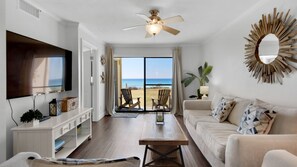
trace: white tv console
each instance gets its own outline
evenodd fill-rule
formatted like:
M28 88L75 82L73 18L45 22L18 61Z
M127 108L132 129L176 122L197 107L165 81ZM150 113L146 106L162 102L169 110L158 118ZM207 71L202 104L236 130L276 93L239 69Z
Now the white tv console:
M87 139L91 139L92 135L91 112L93 108L84 108L82 109L78 108L78 109L63 113L61 115L53 117L45 121L39 123L39 125L32 127L26 127L24 124L17 127L12 128L13 134L13 153L16 154L20 152L29 152L27 151L36 152L43 157L65 158L69 155L81 144ZM55 154L55 139L61 139L65 141L65 143L62 149Z

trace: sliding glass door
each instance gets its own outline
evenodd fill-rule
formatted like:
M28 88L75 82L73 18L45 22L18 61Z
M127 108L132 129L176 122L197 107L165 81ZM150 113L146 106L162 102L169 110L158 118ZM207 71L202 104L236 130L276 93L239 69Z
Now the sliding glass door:
M146 102L145 107L147 111L149 111L158 108L164 109L168 109L169 110L171 106L171 97L172 75L172 58L145 58L145 96Z
M172 58L165 57L167 58L114 58L115 69L114 67L115 75L115 106L117 112L136 112L151 111L157 107L167 109L165 110L170 110L171 104L171 96L172 74Z

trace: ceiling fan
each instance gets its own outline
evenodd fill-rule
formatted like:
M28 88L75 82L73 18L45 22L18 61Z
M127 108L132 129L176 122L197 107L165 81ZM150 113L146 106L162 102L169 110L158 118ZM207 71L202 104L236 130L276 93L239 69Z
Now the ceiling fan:
M147 32L145 36L145 38L149 38L156 35L162 30L174 35L177 35L180 31L171 27L167 26L165 26L169 23L183 22L184 20L180 15L162 19L158 16L159 12L158 10L154 9L149 11L151 15L150 17L149 17L144 14L139 14L141 13L135 14L147 21L145 25L139 25L126 28L122 29L125 30L129 30L141 27L145 27Z

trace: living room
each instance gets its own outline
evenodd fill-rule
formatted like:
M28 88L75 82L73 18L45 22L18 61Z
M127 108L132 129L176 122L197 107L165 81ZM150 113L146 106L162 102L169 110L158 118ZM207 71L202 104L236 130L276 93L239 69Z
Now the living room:
M67 5L71 1L57 2L30 0L26 1L41 10L37 19L20 9L18 0L1 0L0 5L0 91L0 104L3 108L0 124L2 128L0 132L0 163L13 156L13 135L11 129L16 126L11 117L11 113L19 125L20 118L28 109L32 108L32 96L12 99L8 101L6 95L7 88L6 77L6 30L72 51L72 91L42 95L36 97L36 106L44 115L48 115L48 107L50 100L70 96L82 97L84 93L82 86L83 75L81 75L81 68L82 50L84 46L96 48L95 67L94 75L97 83L96 87L95 102L96 112L92 120L97 122L103 119L108 112L105 111L106 105L106 83L100 82L100 75L105 72L105 79L109 78L106 69L107 64L102 65L100 61L101 56L106 54L106 46L113 47L113 55L122 57L149 56L156 57L172 55L173 49L179 47L181 51L182 78L186 77L186 72L197 73L197 68L205 62L213 66L210 77L208 99L212 99L216 92L248 99L260 99L271 104L289 107L297 107L296 100L297 89L295 85L297 80L294 72L284 77L282 85L278 82L271 84L258 82L249 71L245 63L245 46L248 42L243 38L248 36L252 29L251 25L257 23L262 18L262 14L272 14L274 9L285 13L290 9L290 14L293 18L297 18L297 4L292 0L284 1L278 0L272 2L268 0L258 1L254 0L247 2L231 0L223 3L218 1L204 2L189 1L185 6L184 2L170 1L159 2L155 1L149 2L145 1L141 2L130 1L124 2L97 2L104 7L98 6L99 13L96 20L90 22L103 22L98 26L88 27L89 22L83 23L78 21L84 17L96 18L90 14L83 16L82 12L87 12L89 7L95 2L86 2L82 5L84 9L80 11L80 3L76 2L77 12L82 16L74 20L67 20L71 17L73 9ZM149 10L159 8L160 17L166 17L181 15L185 21L171 25L181 31L177 36L162 32L153 38L145 39L145 30L140 28L123 32L123 28L139 24L146 23L134 14L143 13L149 16ZM196 93L198 82L194 82L184 89L183 95L186 100L189 96ZM124 8L116 15L107 11L113 8L112 3L117 3ZM113 28L104 26L100 27L105 21L110 27L113 23L118 21L116 31L112 33ZM13 114L9 104L10 102L13 109Z

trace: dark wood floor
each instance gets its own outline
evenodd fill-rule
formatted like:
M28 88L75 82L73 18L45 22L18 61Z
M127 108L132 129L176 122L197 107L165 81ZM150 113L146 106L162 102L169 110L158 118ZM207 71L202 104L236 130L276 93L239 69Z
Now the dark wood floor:
M93 135L91 140L85 142L68 157L75 158L120 158L132 156L136 156L143 159L144 152L145 146L138 144L138 140L141 136L143 124L145 120L143 114L141 114L136 118L119 118L105 117L97 123L93 123ZM180 124L187 136L189 140L189 145L185 146L182 146L182 149L186 167L209 167L209 164L195 144L189 135L183 123L182 117L177 117ZM148 159L150 158L148 155Z

